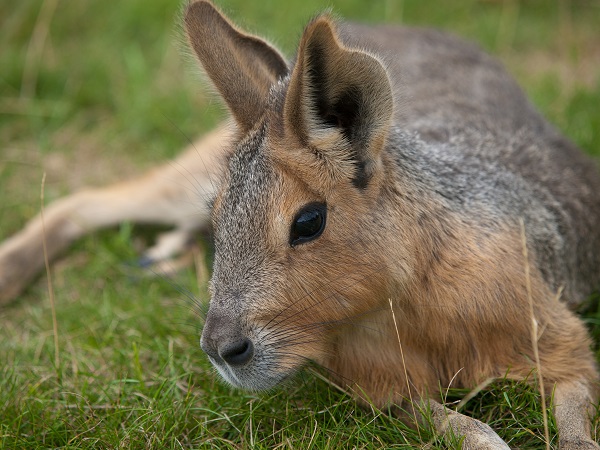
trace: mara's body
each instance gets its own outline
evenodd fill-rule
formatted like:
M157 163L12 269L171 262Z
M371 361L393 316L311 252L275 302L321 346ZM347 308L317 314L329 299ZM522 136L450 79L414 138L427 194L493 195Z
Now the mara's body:
M185 20L191 46L233 113L238 129L212 212L215 237L215 253L211 303L201 344L223 376L234 385L251 389L270 388L309 360L317 361L360 396L380 406L411 398L415 404L433 407L435 424L441 433L450 422L469 448L506 448L496 435L478 422L445 409L433 400L445 386L472 387L491 377L526 378L534 370L536 345L549 393L555 388L556 412L563 448L596 448L589 436L588 407L595 399L597 374L585 327L567 308L583 301L600 279L600 177L586 158L541 118L500 65L472 46L435 31L337 24L322 16L307 25L295 59L289 66L270 45L238 31L208 3L199 2L189 5ZM541 331L534 343L531 330L534 319Z
M584 325L572 312L600 283L600 177L594 165L540 116L500 65L475 47L436 31L333 23L327 15L313 20L302 35L297 55L290 64L264 41L239 31L208 2L190 3L184 19L191 46L232 112L234 123L220 128L196 144L178 160L194 178L194 190L214 197L212 214L215 254L211 302L201 344L225 379L239 387L265 390L291 375L308 360L318 362L359 397L380 406L412 400L414 407L402 407L419 418L422 407L430 408L437 431L465 434L465 448L496 449L507 447L489 427L437 404L441 387L473 387L491 377L527 378L535 372L537 347L547 394L554 393L554 408L562 449L598 449L590 436L589 413L597 399L598 375ZM172 183L178 169L167 165L140 180L71 196L47 208L44 227L39 217L0 247L0 301L12 298L43 265L41 235L46 233L50 258L86 231L123 220L169 223L177 225L148 255L158 261L184 246L193 231L207 224L208 216L192 209L188 186ZM534 321L539 329L537 338L531 338ZM224 167L214 161L226 154ZM214 179L222 180L215 192Z

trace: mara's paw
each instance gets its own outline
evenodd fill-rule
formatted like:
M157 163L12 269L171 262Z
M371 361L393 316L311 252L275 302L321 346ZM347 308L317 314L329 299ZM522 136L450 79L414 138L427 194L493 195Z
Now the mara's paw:
M164 239L159 239L157 245L148 249L136 260L126 264L127 268L134 271L131 276L164 276L169 277L186 268L195 265L196 265L200 275L208 272L204 265L204 247L188 233L185 240L180 241L181 245L173 246L166 251L161 247L160 242L165 243Z
M462 450L510 450L510 448L495 432L491 427L486 424L475 419L470 419L468 425L461 430L464 436L462 444Z
M10 275L6 273L7 269L6 265L0 263L0 306L7 304L14 300L23 289L24 287L22 283L15 282Z
M457 446L463 450L510 450L510 448L498 434L487 424L478 420L445 407L437 402L432 400L428 400L427 406L430 410L432 423L437 433L443 436L445 441L451 445Z
M443 427L445 430L444 434L446 438L451 438L452 441L458 440L461 444L460 448L463 450L510 450L510 448L498 434L488 425L474 418L452 411L447 416L447 422Z
M0 245L0 306L7 304L14 300L26 287L29 282L38 271L43 261L32 260L32 254L31 249L27 246L19 246L14 237L4 242ZM44 258L42 253L39 258Z
M600 449L600 445L590 439L559 439L559 450L596 450Z

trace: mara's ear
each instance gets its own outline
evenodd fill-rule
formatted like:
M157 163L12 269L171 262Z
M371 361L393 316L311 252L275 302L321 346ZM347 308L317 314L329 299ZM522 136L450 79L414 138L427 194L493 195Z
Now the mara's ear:
M279 52L261 39L244 33L237 29L209 1L194 1L187 6L184 19L186 32L190 43L203 67L231 110L242 131L248 131L264 111L271 86L281 77L286 75L288 71L287 64Z
M336 157L353 161L355 169L353 180L356 187L365 188L374 172L389 129L393 112L393 102L391 85L386 71L379 60L364 51L348 48L341 42L336 32L334 23L325 15L310 23L302 36L295 65L291 77L284 108L284 118L287 130L291 130L302 143L324 153L331 149Z

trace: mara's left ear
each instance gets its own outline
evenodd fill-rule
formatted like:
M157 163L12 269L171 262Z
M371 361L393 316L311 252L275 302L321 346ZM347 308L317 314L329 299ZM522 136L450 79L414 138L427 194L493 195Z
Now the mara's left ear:
M386 71L379 60L364 51L347 48L339 39L332 21L323 15L310 23L303 34L298 51L297 61L292 73L284 108L285 129L291 130L304 145L309 145L326 154L330 150L346 161L353 160L355 169L353 183L360 188L366 187L375 169L390 126L393 110L393 101L391 85Z
M184 19L185 27L189 41L205 70L231 110L242 131L246 132L252 128L265 109L271 86L281 77L288 74L287 64L279 52L260 38L244 33L238 29L216 8L209 1L201 0L192 2L187 6Z

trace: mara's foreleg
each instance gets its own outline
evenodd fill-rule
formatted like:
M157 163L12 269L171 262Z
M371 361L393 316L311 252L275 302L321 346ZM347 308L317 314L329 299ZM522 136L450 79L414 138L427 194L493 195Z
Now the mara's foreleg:
M595 415L594 396L586 383L577 381L575 382L567 382L557 383L554 394L554 414L559 435L559 446L560 450L588 450L599 449L600 446L592 440L591 431L591 418Z
M145 259L156 261L166 259L181 251L190 240L192 233L207 224L208 216L206 200L212 196L222 154L228 150L232 130L223 125L191 145L175 160L156 168L136 179L101 188L85 190L58 200L45 207L43 213L30 220L22 230L5 241L0 246L0 305L13 300L44 267L44 257L43 242L45 241L49 260L53 259L77 239L94 230L127 221L145 223L172 225L174 229L158 237L157 244L146 252Z
M438 435L451 435L462 438L462 450L509 450L509 446L496 434L490 426L476 419L467 416L452 410L433 400L428 399L426 400L421 400L419 406L430 414L424 413L425 417L430 415L433 427ZM425 421L422 415L420 421Z
M554 414L559 435L559 450L598 450L600 446L591 438L591 417L595 414L594 397L585 382L557 382L554 393ZM508 445L485 423L447 408L432 400L420 402L430 413L432 424L437 433L444 435L451 433L455 436L463 438L462 449L493 450L509 449Z

